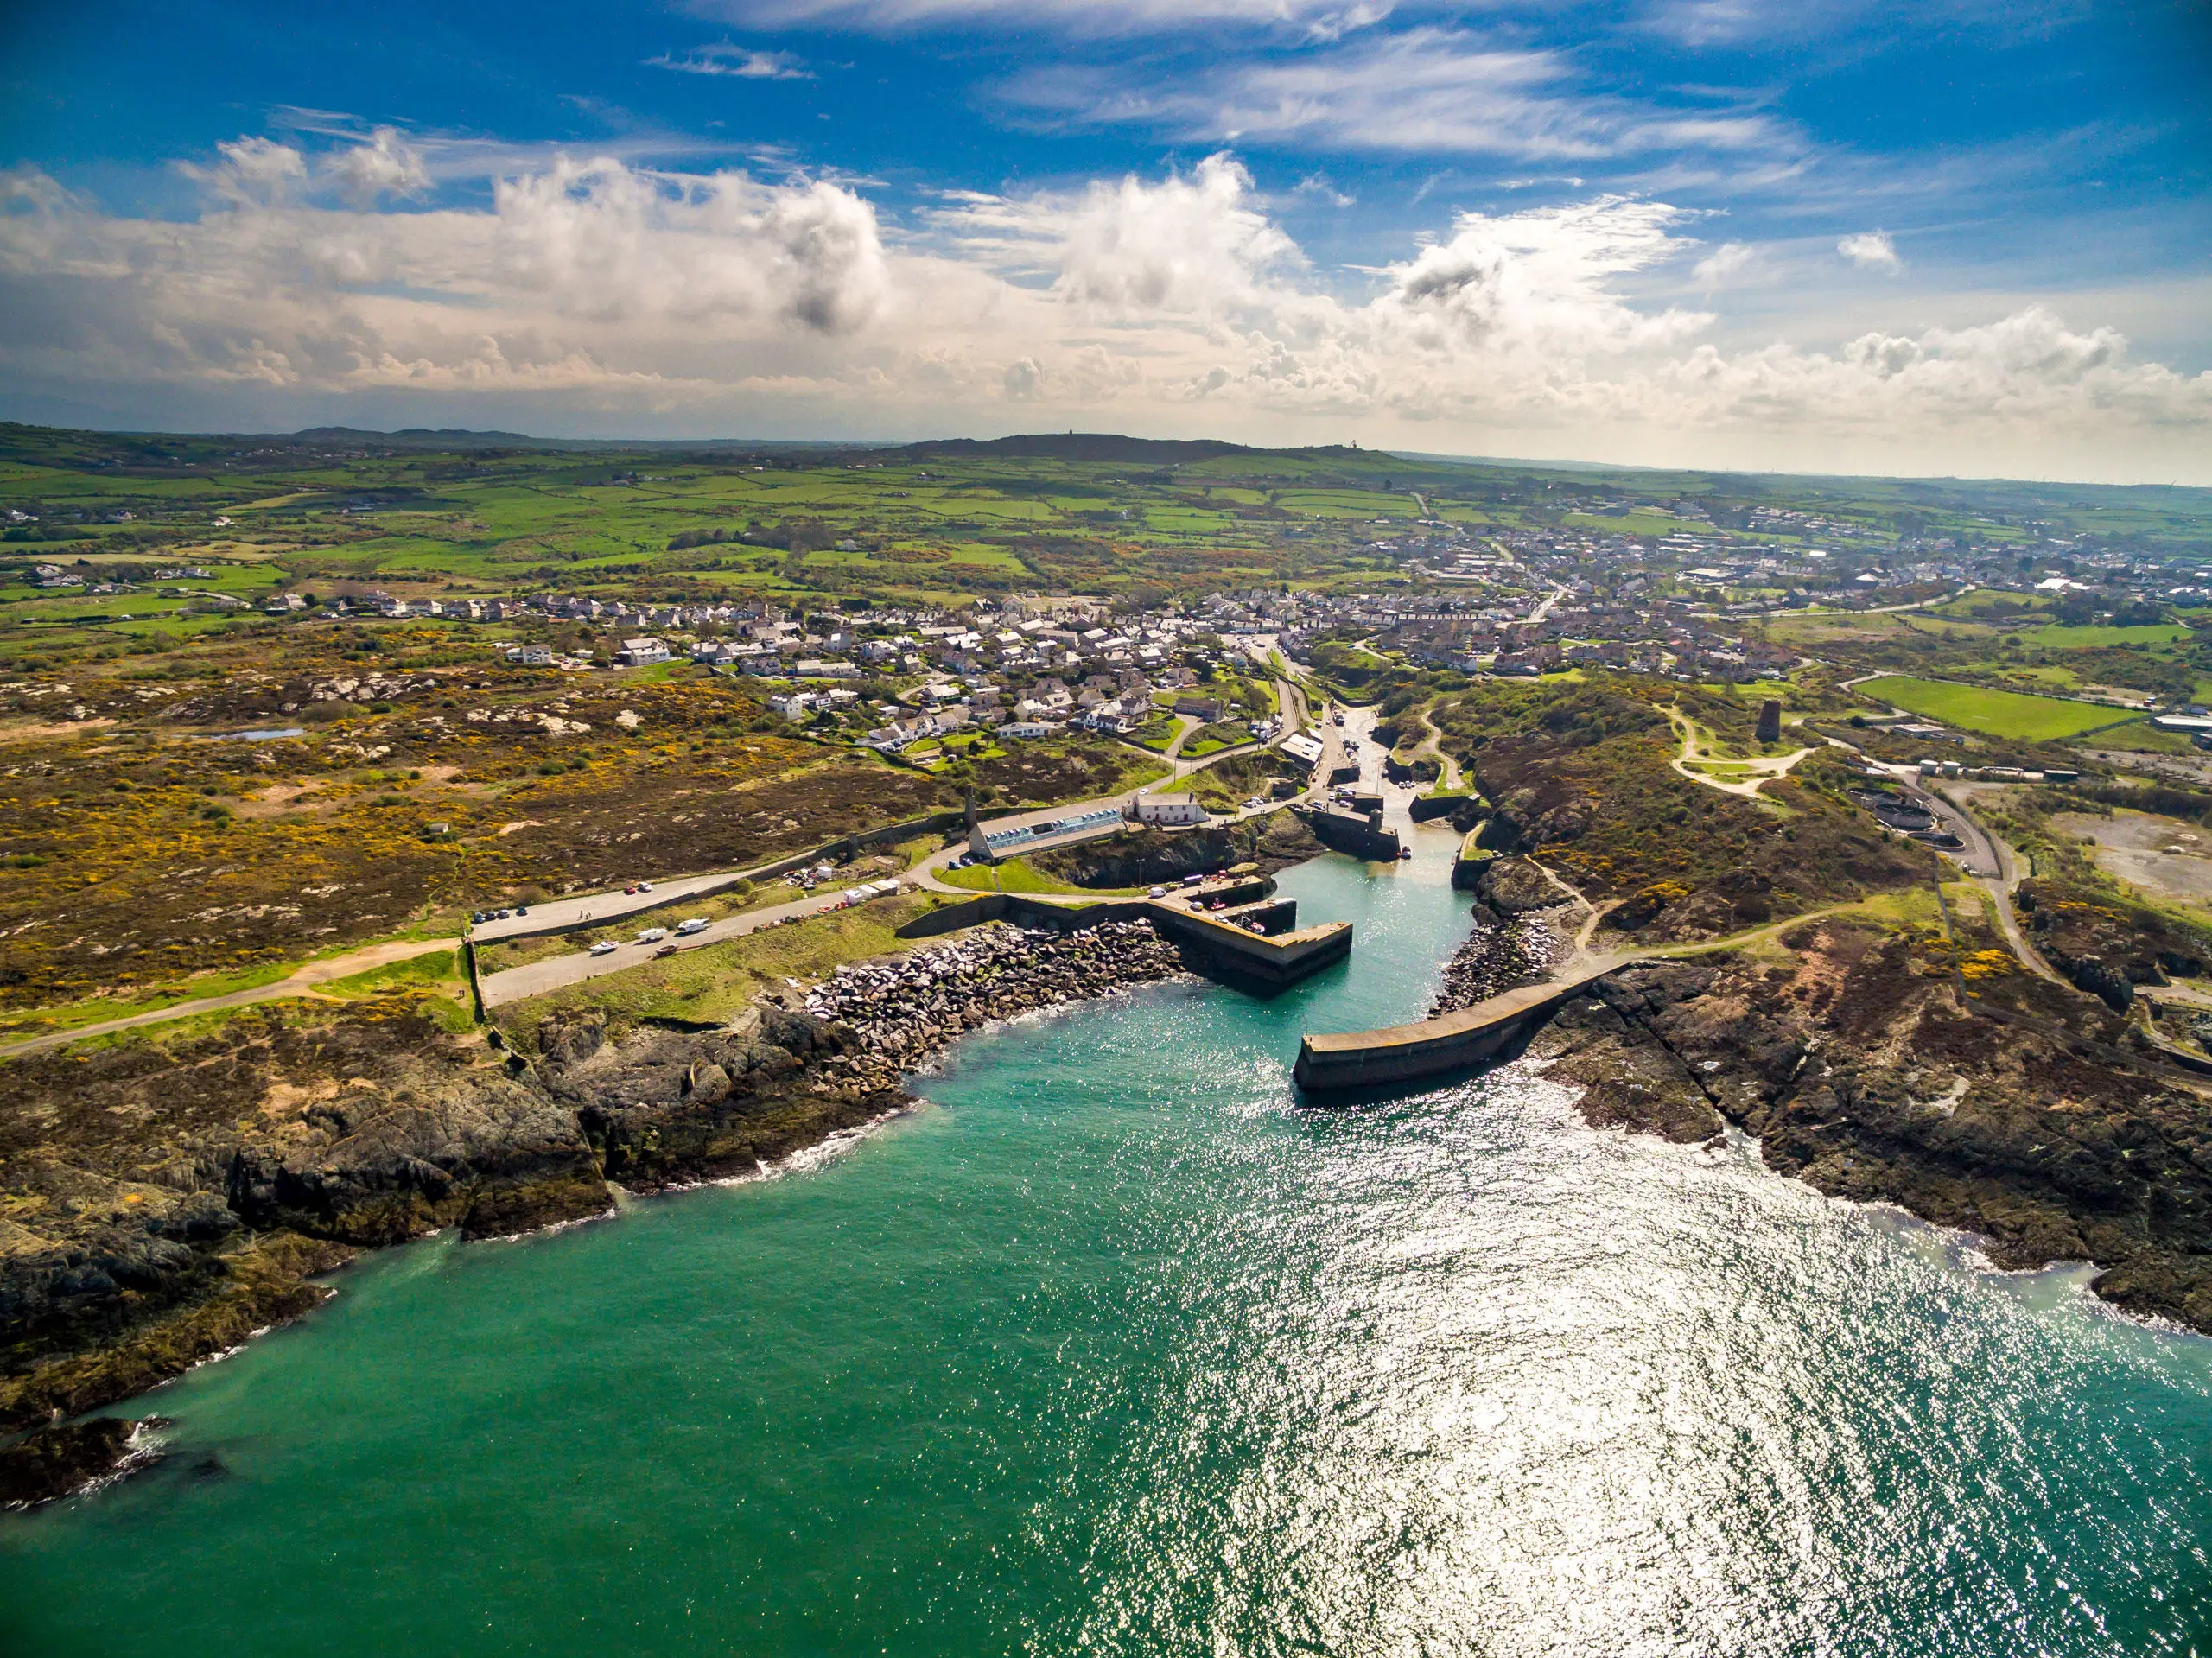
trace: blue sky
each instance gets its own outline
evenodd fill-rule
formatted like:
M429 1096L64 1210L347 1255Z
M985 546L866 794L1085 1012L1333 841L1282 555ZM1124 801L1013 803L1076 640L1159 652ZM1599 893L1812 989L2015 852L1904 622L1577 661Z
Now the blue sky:
M0 162L14 182L0 241L0 414L111 424L505 423L542 431L898 436L1059 424L1632 460L2205 479L2212 410L2212 13L2200 3L1903 6L1660 0L1640 5L1392 5L1386 0L709 0L688 5L213 5L16 4L0 22Z

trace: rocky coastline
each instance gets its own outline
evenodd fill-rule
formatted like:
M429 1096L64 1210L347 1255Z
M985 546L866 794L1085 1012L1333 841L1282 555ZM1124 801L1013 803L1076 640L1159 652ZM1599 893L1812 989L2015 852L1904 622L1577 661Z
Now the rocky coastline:
M513 1236L611 1212L616 1187L643 1194L749 1173L913 1104L901 1081L963 1035L996 1021L1183 974L1182 956L1145 921L1060 933L991 925L903 956L842 967L822 986L763 997L728 1026L618 1021L601 1009L545 1019L533 1032L448 1034L403 998L350 1011L304 1032L264 1013L197 1044L102 1051L68 1072L93 1129L135 1112L167 1123L158 1166L137 1142L44 1146L10 1172L39 1192L48 1228L0 1257L0 1503L40 1502L150 1459L126 1430L65 1420L134 1395L319 1305L332 1291L310 1280L370 1248L455 1226L468 1239Z
M1733 1125L1757 1137L1767 1166L1838 1197L1896 1204L1923 1220L1979 1235L1999 1268L2024 1271L2078 1260L2094 1264L2094 1292L2119 1306L2212 1334L2212 1111L2204 1091L2117 1059L2126 1034L2100 1005L2015 970L1967 981L1970 998L2037 1018L2038 1026L1992 1023L1955 992L1952 964L1925 935L1834 920L1808 924L1784 938L1794 961L1722 952L1697 962L1646 962L1622 969L1583 988L1531 1039L1527 1051L1554 1078L1577 1086L1586 1121L1695 1144Z

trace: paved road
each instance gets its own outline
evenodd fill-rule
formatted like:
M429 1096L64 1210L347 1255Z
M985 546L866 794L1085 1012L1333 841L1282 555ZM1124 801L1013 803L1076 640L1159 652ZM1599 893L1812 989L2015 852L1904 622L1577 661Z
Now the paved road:
M1948 792L1937 799L1921 796L1923 804L1942 814L1966 843L1961 867L1992 899L1999 929L2016 957L2031 972L2052 982L2072 988L2033 948L2018 923L2012 895L2018 878L2018 858L2007 843L1974 816L1963 800ZM1916 794L1920 791L1909 785L1907 792Z
M722 891L758 874L760 865L752 869L715 872L652 880L651 892L634 894L610 892L549 901L530 906L528 914L482 924L471 931L477 943L567 931L586 924L614 925L626 918Z
M822 890L804 898L722 918L688 937L643 944L626 941L619 950L594 958L587 950L481 975L479 987L487 1008L633 968L651 960L664 942L674 942L680 951L740 937L787 919L819 915L840 908L849 883Z
M1527 619L1530 623L1540 623L1546 619L1552 610L1567 594L1569 589L1564 585L1557 585L1534 609Z
M387 943L308 964L288 978L257 988L194 1000L133 1015L84 1026L0 1046L0 1058L24 1056L52 1049L86 1038L275 1000L311 994L317 987L382 966L436 951L456 950L461 942L458 937Z

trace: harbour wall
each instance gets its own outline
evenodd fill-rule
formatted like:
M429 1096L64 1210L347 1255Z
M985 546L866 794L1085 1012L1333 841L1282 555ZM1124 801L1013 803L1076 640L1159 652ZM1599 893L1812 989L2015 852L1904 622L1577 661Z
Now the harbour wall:
M1477 1068L1515 1050L1575 993L1618 966L1592 970L1561 981L1522 988L1427 1021L1367 1031L1305 1035L1294 1072L1294 1082L1308 1095L1350 1093L1445 1076Z
M1317 838L1332 849L1370 861L1394 861L1399 856L1400 842L1396 831L1382 828L1380 811L1363 815L1314 808L1301 814Z

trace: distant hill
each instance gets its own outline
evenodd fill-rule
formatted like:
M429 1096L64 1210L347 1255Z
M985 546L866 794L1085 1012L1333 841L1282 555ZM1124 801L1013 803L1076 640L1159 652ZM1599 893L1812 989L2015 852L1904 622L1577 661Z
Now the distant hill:
M271 435L285 441L308 443L357 443L365 445L446 449L489 448L543 448L562 442L558 440L542 440L518 433L456 429L405 429L390 433L336 425L302 429L290 434Z
M1147 440L1109 434L1068 434L1020 435L992 440L955 439L936 440L878 451L883 454L904 459L955 458L1055 459L1077 461L1158 465L1187 464L1230 455L1262 453L1248 446L1221 441Z
M390 432L340 427L319 427L286 435L268 435L269 441L310 445L338 444L372 448L454 451L480 449L568 452L741 451L764 453L839 451L870 446L844 440L810 440L804 441L716 438L680 440L550 438L504 431L458 429L408 429Z

